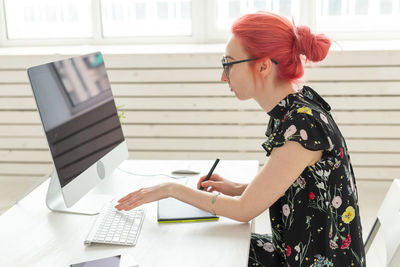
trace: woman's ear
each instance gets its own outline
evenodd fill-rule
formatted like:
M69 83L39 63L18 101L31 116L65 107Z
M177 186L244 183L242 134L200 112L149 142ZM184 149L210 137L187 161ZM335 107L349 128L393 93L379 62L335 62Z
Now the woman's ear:
M261 75L264 79L266 77L271 73L273 64L271 60L271 59L266 57L260 62L259 69Z

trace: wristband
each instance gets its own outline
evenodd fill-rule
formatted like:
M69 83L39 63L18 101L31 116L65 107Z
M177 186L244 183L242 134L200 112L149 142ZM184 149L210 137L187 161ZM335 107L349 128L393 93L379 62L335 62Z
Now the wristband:
M215 202L216 202L217 198L221 193L219 192L215 192L214 190L213 195L211 202L213 206ZM214 209L212 207L211 212L215 217L216 214Z

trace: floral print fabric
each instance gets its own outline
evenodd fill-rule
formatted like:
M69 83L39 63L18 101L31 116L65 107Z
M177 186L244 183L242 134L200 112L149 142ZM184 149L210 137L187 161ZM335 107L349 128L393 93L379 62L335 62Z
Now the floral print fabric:
M300 92L288 95L274 108L269 112L270 120L267 131L267 139L262 145L269 157L274 147L279 147L284 145L286 141L294 141L299 143L306 149L315 151L319 150L323 151L321 159L313 165L306 168L280 199L269 208L272 231L272 236L252 234L249 261L249 266L365 266L365 256L359 212L357 192L352 166L345 141L330 113L330 106L310 87L304 86Z

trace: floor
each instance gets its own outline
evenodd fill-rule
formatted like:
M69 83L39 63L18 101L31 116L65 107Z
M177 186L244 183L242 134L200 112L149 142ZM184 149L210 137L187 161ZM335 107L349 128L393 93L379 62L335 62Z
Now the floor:
M377 212L390 186L391 182L363 181L359 181L357 184L359 195L359 203L363 227L363 236L365 240L375 220ZM37 179L33 180L15 179L0 179L0 215L16 202L19 198L28 192L37 185ZM379 231L367 255L367 266L372 267L376 267L385 266L385 250L382 232ZM266 212L256 218L253 230L258 233L269 233L268 213Z

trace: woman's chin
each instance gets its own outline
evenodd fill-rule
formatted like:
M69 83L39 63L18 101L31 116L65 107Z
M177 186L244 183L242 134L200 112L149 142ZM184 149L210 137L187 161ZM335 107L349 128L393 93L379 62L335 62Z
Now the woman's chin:
M245 97L244 97L240 95L238 95L235 91L235 95L237 99L241 100L245 100L250 99Z

